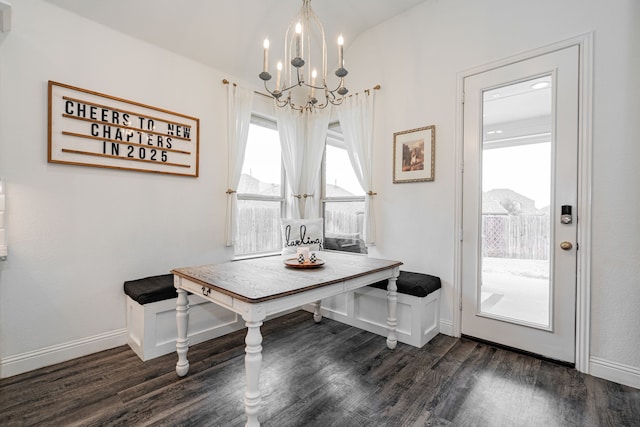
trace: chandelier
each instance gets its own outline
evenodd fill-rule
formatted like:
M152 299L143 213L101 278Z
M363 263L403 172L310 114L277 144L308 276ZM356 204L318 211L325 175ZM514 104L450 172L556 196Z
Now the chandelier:
M263 44L264 50L263 71L258 75L264 82L265 89L275 100L276 106L281 107L288 107L300 111L326 108L330 104L337 105L341 104L348 90L344 85L344 80L348 72L344 67L343 46L344 40L341 34L338 38L338 65L335 74L339 80L334 90L329 88L327 80L327 50L324 29L317 16L311 7L310 0L303 0L303 4L298 14L290 23L285 35L284 54L284 67L283 62L277 62L275 85L273 90L269 89L267 83L273 78L269 72L269 40L265 39ZM312 66L316 63L321 65L319 69Z

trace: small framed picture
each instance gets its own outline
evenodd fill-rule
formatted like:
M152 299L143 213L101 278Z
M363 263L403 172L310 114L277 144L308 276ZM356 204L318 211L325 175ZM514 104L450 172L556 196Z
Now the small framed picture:
M394 133L393 162L393 183L406 183L411 182L434 181L435 175L435 125Z

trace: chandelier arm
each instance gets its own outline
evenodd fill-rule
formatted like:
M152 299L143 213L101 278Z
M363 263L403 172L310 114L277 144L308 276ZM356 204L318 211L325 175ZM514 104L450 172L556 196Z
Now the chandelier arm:
M329 102L333 105L340 105L344 102L345 98L343 95L342 97L334 99L335 100L329 100Z
M280 98L282 94L283 94L288 91L289 91L295 87L304 85L309 86L307 84L303 82L297 83L287 87L284 87L280 90L274 89L273 91L269 89L267 85L267 81L264 81L264 87L267 92L273 97L276 98Z
M291 98L291 93L289 93L289 95L287 99L287 103L291 109L295 111L299 111L301 113L308 109L310 111L312 109L308 101L306 104L302 105L299 106L295 104Z
M287 92L296 87L301 86L301 83L297 83L282 89L281 93Z
M302 84L307 87L310 88L312 88L320 90L325 90L326 88L326 86L321 86L311 85L303 82Z
M326 102L326 100L324 104L315 104L313 107L316 109L325 109L329 104L329 102Z
M344 80L345 79L341 78L339 84L338 82L338 86L334 89L332 90L328 89L328 92L335 96L335 92L336 94L340 88L344 87Z
M286 98L284 101L280 101L280 99L278 98L274 98L277 106L280 108L282 108L286 107L289 103L289 102Z

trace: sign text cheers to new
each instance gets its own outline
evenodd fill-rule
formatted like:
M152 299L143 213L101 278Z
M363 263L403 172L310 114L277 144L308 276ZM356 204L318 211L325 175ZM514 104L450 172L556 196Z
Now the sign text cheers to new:
M199 119L130 101L54 82L49 81L49 137L48 162L130 170L198 177L199 132Z

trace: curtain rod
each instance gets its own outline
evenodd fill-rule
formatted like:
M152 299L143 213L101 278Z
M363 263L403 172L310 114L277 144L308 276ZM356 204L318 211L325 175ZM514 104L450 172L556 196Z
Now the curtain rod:
M234 87L237 87L237 83L233 83L226 79L224 79L223 78L222 83L226 85L229 84L233 84ZM255 91L252 91L256 94L261 95L265 97L272 98L271 96L261 92L253 90Z
M222 83L226 85L229 84L233 84L234 87L238 87L236 83L233 83L226 79L222 79ZM254 93L260 95L265 96L263 97L273 98L272 96L258 91L256 91L254 89ZM375 90L380 90L381 88L381 84L377 84L371 89ZM364 92L369 93L370 89L365 89ZM350 96L357 95L359 93L355 93L355 94L348 95Z

